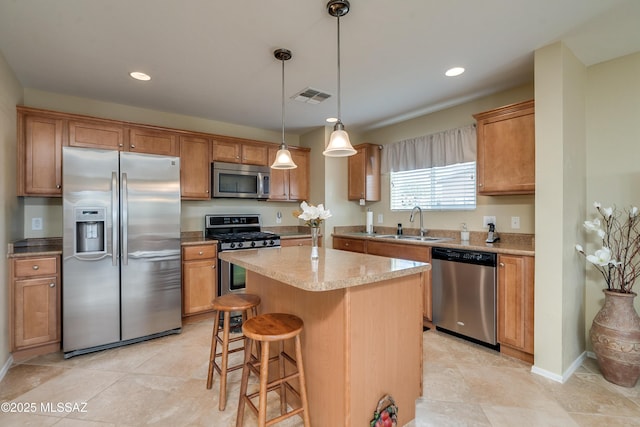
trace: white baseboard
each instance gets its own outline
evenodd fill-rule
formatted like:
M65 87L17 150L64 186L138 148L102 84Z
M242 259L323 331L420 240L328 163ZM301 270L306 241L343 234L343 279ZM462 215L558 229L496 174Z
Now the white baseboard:
M13 359L12 354L9 354L9 356L4 364L0 370L0 381L2 381L2 380L8 371L11 367L13 363Z
M561 375L556 374L538 367L534 365L531 369L531 372L544 377L560 383L565 383L582 364L588 355L588 352L583 352L579 357L575 359L568 369Z

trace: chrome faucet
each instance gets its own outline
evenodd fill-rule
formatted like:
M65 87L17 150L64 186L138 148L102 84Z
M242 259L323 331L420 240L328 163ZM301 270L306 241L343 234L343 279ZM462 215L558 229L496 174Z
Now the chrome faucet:
M415 206L412 210L410 216L410 222L412 222L413 224L415 211L418 210L420 214L420 237L424 237L427 233L427 230L423 228L423 219L422 210L419 206Z

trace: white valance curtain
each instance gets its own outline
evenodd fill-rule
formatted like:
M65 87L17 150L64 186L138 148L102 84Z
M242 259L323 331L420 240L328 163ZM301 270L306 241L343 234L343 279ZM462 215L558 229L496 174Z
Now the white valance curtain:
M382 154L381 172L386 173L430 168L476 161L476 128L474 124L464 127L404 140L385 145Z

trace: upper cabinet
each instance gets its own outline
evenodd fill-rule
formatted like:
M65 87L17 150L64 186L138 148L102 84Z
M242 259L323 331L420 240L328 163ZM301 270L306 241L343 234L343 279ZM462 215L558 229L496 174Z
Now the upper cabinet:
M477 122L477 182L478 194L487 195L518 194L535 194L535 127L534 100L524 102L473 115Z
M353 147L357 150L356 154L348 158L348 200L381 201L380 181L381 146L375 144L365 143Z
M198 136L180 136L179 142L180 152L181 199L196 200L206 200L210 198L210 182L211 178L210 167L210 139Z
M66 120L58 116L35 112L29 109L18 108L17 181L17 196L62 196L62 152L63 138L65 134Z
M212 157L212 161L216 161L232 163L237 163L268 166L268 146L265 144L233 138L215 138L213 142Z
M132 127L128 129L128 151L142 153L175 156L179 156L178 141L178 136L172 131L151 129L139 127Z
M309 169L310 159L310 153L308 149L289 146L288 149L297 168L285 170L271 169L270 176L270 200L289 201L295 201L308 200L310 191ZM274 162L279 146L269 147L269 165Z
M219 161L266 166L272 163L279 146L273 143L180 130L45 110L28 107L17 106L18 125L17 158L17 196L62 197L62 146L125 151L181 157L181 197L186 200L210 200L211 170L211 161ZM288 171L272 171L272 200L308 200L310 191L309 169L310 161L310 152L309 148L291 147L292 156L298 168Z
M124 125L107 122L84 120L69 120L69 145L76 147L118 150L125 150L124 135Z

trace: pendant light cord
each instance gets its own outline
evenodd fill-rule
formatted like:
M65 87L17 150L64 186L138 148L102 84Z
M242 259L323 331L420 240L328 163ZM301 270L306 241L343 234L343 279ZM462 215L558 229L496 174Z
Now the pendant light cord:
M282 148L286 147L285 140L285 91L284 87L285 81L285 64L284 66L285 60L283 59L281 60L282 66L282 91L281 95L282 105L281 104L282 110L282 139L281 146Z
M340 17L338 14L337 19L337 89L338 93L337 102L338 123L341 123L341 94L340 63Z

